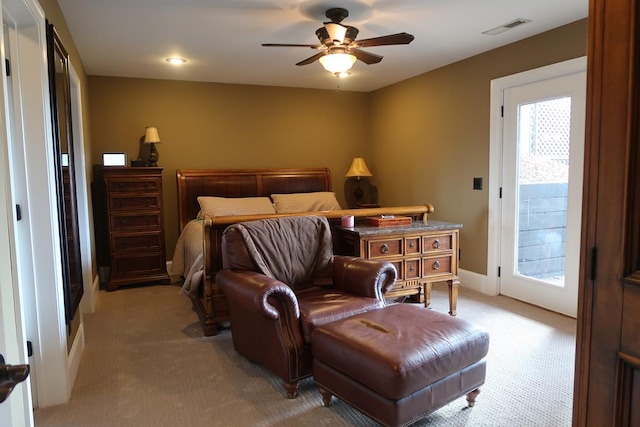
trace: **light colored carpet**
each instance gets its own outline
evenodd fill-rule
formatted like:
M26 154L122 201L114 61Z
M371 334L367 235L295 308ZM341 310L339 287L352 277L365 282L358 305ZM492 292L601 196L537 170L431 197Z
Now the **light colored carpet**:
M70 402L64 405L35 410L35 422L37 427L164 426L369 426L377 424L340 400L330 408L324 408L311 378L302 382L298 399L289 400L284 397L279 379L266 370L249 362L234 351L229 330L214 337L203 337L197 317L188 298L179 295L177 286L149 286L101 293L97 313L85 315L86 345ZM575 320L503 297L490 297L461 288L458 316L472 320L487 329L490 335L487 378L474 408L466 409L464 396L417 422L413 426L520 426L560 427L571 425L572 394L575 344ZM433 309L446 312L448 307L445 284L434 285Z

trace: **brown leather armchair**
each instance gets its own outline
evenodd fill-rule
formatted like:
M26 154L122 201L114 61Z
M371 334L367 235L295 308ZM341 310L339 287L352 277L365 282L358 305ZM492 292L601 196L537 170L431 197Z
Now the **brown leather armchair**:
M222 241L223 269L217 273L216 280L228 298L232 337L236 351L250 360L266 367L282 378L288 399L296 397L299 380L311 375L312 357L310 345L312 331L317 326L385 306L384 294L392 288L398 275L395 268L390 262L333 255L331 233L327 219L320 216L303 216L260 220L232 225L225 230Z

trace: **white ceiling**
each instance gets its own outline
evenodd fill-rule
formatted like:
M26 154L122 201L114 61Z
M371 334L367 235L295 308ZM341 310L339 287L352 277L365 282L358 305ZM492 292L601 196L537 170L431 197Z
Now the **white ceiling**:
M354 65L350 78L340 80L341 90L371 91L434 69L586 17L588 12L588 0L235 0L58 0L88 75L96 75L328 89L335 89L338 81L318 63L300 66L294 64L318 52L308 48L296 47L262 47L260 43L319 43L314 31L327 19L323 13L330 7L345 7L350 15L342 23L359 28L358 40L407 31L416 37L410 45L384 46L364 49L385 57L380 64L367 65L359 61ZM519 17L533 21L496 36L483 35L482 32L512 21ZM178 67L169 65L165 60L169 56L185 57L189 63Z

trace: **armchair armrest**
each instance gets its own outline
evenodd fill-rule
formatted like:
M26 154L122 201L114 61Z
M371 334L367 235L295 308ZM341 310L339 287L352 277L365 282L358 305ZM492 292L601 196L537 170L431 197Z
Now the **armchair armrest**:
M394 266L390 262L386 261L360 258L349 256L343 256L335 255L333 261L334 283L334 288L355 295L376 298L382 301L385 293L392 289L395 283L397 276L397 272Z
M285 309L296 318L300 318L300 313L297 298L293 292L288 286L277 280L253 271L222 269L216 275L216 281L221 287L227 298L232 299L243 306L247 310L261 313L266 317L274 320L279 318L281 314L273 305L268 302L269 297L275 297L279 299Z

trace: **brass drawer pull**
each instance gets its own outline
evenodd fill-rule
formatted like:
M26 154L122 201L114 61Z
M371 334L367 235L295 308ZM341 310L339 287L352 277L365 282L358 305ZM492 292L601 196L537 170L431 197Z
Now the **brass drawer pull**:
M409 269L410 272L414 272L415 271L415 267L414 266L410 266Z
M435 261L432 266L434 270L438 270L440 267L440 263L439 261Z
M440 247L440 243L438 239L434 240L434 241L432 245L433 249L439 249Z
M380 251L383 255L384 254L388 253L389 249L389 246L385 243L380 247Z
M413 249L415 247L415 243L414 242L410 242L409 247L409 248Z

